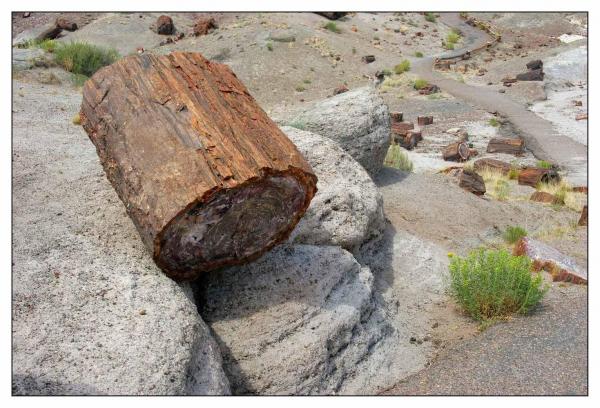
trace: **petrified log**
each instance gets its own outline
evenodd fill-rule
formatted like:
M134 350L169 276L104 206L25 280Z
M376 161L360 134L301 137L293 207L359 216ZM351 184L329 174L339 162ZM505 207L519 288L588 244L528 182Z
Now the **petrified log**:
M556 171L552 169L534 168L524 168L519 173L518 180L518 184L523 185L528 185L532 187L536 187L540 183L551 183L560 181L560 177Z
M417 118L417 122L419 126L423 126L433 124L433 116L418 116Z
M587 226L588 224L588 206L586 205L584 205L578 224L580 226Z
M375 61L375 56L373 55L367 55L365 56L364 56L360 59L365 63L371 63Z
M485 194L486 190L484 181L482 177L474 171L463 169L459 179L459 186L464 189L476 195L481 195Z
M542 61L538 59L539 60L533 60L527 63L526 65L527 69L532 70L539 69L543 68L543 63Z
M547 192L539 191L535 191L530 197L530 201L532 201L544 203L555 203L557 199L554 195Z
M422 138L421 131L409 130L404 137L399 135L396 139L400 145L408 150L412 150L418 143Z
M496 170L500 172L505 175L509 173L511 169L511 165L508 163L493 159L487 158L483 158L474 162L474 169L477 171L481 171L487 168L492 170Z
M524 145L524 141L521 139L497 138L493 138L488 142L487 153L503 153L516 155L520 155L523 153Z
M544 73L542 69L535 69L525 72L526 73L517 74L516 79L520 81L543 81L544 77Z
M69 31L75 31L79 28L75 22L71 21L64 17L60 17L58 18L57 18L55 23L57 27L59 27L62 29Z
M55 25L53 25L48 28L42 32L36 37L36 41L43 41L49 39L56 39L62 32L62 28Z
M228 265L243 263L254 259L287 237L304 213L316 191L316 176L294 145L266 115L235 75L226 65L210 62L197 53L175 52L164 56L145 54L127 57L97 72L84 86L80 117L83 126L94 144L108 178L117 192L158 266L175 280L192 280L202 272Z
M396 135L406 136L409 130L410 130L414 129L414 124L411 122L398 122L392 121L391 128L392 133Z
M160 16L159 16L155 24L156 31L158 34L165 35L172 35L175 30L174 24L172 18L166 15L162 15Z
M391 112L390 115L392 123L398 123L403 121L403 112Z
M444 160L451 161L466 161L469 157L469 148L467 144L463 142L455 142L445 147L442 154Z
M216 20L212 17L199 18L193 28L192 32L194 36L200 36L208 34L212 30L218 28Z

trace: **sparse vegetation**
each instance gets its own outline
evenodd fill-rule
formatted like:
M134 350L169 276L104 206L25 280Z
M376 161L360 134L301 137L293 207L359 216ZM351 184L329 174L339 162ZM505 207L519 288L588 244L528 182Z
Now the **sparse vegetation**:
M380 40L379 36L375 36L374 35L373 40L378 41Z
M295 90L297 91L295 92L303 92L307 89L303 86L301 85L297 85L299 86L296 86Z
M397 64L394 68L394 72L397 74L401 74L410 70L410 61L406 60L404 60L399 64Z
M428 86L429 85L427 81L423 79L416 79L413 85L414 89L419 90L420 90Z
M332 21L330 21L324 25L324 28L335 33L341 33L341 29L338 28L336 23Z
M387 69L383 69L382 71L384 76L387 77L392 75L394 73L391 70Z
M81 125L81 119L79 114L76 114L72 119L72 123L75 125Z
M543 160L539 160L537 163L537 167L545 169L550 169L552 168L552 164L548 162Z
M273 46L272 41L271 43L270 41L266 43L266 47L269 51L273 51Z
M355 47L352 47L352 54L356 54L357 51Z
M445 41L444 46L447 50L454 50L454 48L455 48L453 43L450 43L446 42Z
M436 22L436 18L434 14L435 13L430 12L426 12L428 13L425 13L425 20L429 22L434 23Z
M519 226L510 226L505 229L505 230L503 234L503 238L507 243L512 244L516 243L520 239L528 235L527 231L523 228Z
M425 55L422 52L418 51L415 52L415 57L421 58Z
M311 84L311 80L309 79L304 79L303 82L305 84Z
M71 72L78 75L84 75L88 77L94 74L98 69L111 64L120 57L116 50L103 48L82 42L72 42L67 44L59 44L54 50L55 61L67 71Z
M445 42L445 45L447 49L454 49L454 45L460 40L461 36L459 32L453 29L450 33L447 34Z
M537 190L540 191L546 192L555 196L557 208L564 206L578 212L582 210L583 206L587 204L587 195L584 193L574 192L571 185L562 178L560 182L548 183L541 183L536 186Z
M499 121L495 118L491 118L488 123L489 123L490 126L496 127L500 126L500 125Z
M389 148L386 156L384 161L384 165L398 169L404 171L411 172L413 169L413 164L410 160L407 155L398 144L392 144Z
M503 174L500 170L487 167L477 172L484 180L486 187L486 194L496 199L501 201L505 201L508 197L510 193L510 188L509 179L508 175Z
M500 318L506 318L516 313L525 314L541 300L548 289L548 285L544 285L541 273L531 274L531 261L526 256L513 256L505 250L489 250L481 249L472 252L465 258L450 254L451 293L468 315L486 326Z

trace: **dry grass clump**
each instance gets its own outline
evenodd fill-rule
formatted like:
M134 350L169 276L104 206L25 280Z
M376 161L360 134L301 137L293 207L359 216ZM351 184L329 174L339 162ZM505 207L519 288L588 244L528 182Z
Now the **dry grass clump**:
M397 64L394 68L394 72L397 74L401 74L410 70L410 61L406 60L404 60L399 64Z
M587 203L587 195L584 193L576 192L572 191L572 186L565 180L561 178L561 181L553 183L541 183L536 187L538 191L546 192L555 196L557 204L565 206L575 211L580 212Z
M384 165L390 167L398 169L403 171L410 172L413 170L413 164L410 160L407 155L398 144L392 144L389 148L386 156L384 160Z
M477 173L484 179L484 181L486 188L486 194L489 195L498 200L503 201L507 200L510 193L510 189L509 176L504 174L499 170L486 167Z

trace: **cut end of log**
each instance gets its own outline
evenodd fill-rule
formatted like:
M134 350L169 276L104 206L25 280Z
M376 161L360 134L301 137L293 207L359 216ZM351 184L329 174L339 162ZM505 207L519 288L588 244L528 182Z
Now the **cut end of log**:
M224 266L242 263L256 258L289 235L305 211L316 190L313 185L308 187L293 174L279 174L269 176L232 189L220 190L205 202L197 202L174 218L158 237L155 256L156 262L177 280L187 280L196 277L199 272L210 270Z

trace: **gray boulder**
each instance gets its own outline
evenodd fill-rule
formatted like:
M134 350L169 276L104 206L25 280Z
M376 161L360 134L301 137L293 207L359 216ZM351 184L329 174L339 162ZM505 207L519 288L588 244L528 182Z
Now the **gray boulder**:
M291 242L318 245L336 245L355 253L361 244L367 240L379 235L384 226L383 202L381 194L365 170L334 141L316 134L290 127L281 128L309 162L318 178L318 191L305 215L293 232L290 238Z
M338 247L324 247L285 244L276 248L252 264L230 268L205 275L198 281L197 294L202 316L211 327L222 349L225 368L234 394L324 394L336 392L346 377L351 376L357 363L369 354L369 347L381 334L375 331L363 334L360 329L362 322L372 313L372 276L369 268L363 267L349 253Z
M188 286L176 284L158 269L145 249L123 205L106 179L94 149L81 127L71 124L71 118L79 109L81 97L75 90L61 88L60 109L56 105L56 96L37 83L28 83L26 87L14 86L22 95L14 98L13 179L13 289L12 294L13 394L229 394L228 382L222 369L220 351L207 326L200 317Z
M12 48L12 66L14 70L24 70L31 69L35 64L36 59L44 57L44 51L40 49L34 48Z
M365 87L346 92L321 101L312 107L296 116L291 123L296 123L304 129L332 139L336 142L366 169L370 175L374 175L382 168L384 159L390 144L390 136L391 128L389 111L383 100L372 87Z

